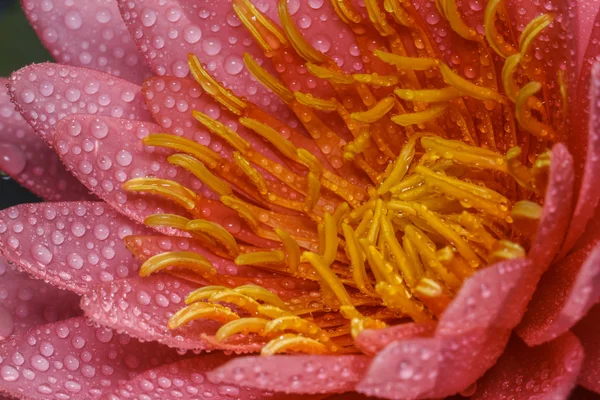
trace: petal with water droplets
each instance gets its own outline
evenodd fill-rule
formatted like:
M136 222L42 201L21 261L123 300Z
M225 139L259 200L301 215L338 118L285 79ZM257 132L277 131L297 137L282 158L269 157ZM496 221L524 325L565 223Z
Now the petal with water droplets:
M142 340L157 341L171 347L186 349L207 350L219 349L240 352L252 352L257 351L262 347L262 343L237 342L235 341L224 344L214 341L214 335L222 323L210 320L196 320L176 330L168 330L167 324L170 317L185 306L184 300L190 292L198 287L192 283L166 274L160 274L146 278L134 278L121 280L106 284L98 285L83 297L81 304L86 316L98 323L126 333Z
M12 334L18 334L33 327L77 316L81 314L79 306L79 297L74 293L56 288L42 281L32 279L26 274L17 270L15 266L9 264L4 258L0 256L0 297L2 301L0 305L0 342L6 339Z
M585 358L578 381L578 383L588 389L600 394L600 335L597 333L600 332L600 305L597 305L588 312L587 316L580 321L572 330L580 340L584 348Z
M576 384L577 377L583 362L584 356L582 345L575 335L569 332L552 341L536 347L528 347L516 337L511 340L506 350L495 366L478 381L476 392L470 398L474 400L493 400L507 398L518 400L528 400L542 397L549 399L566 399Z
M522 339L530 346L536 345L553 339L566 332L582 318L594 304L600 300L600 246L599 241L595 241L557 263L553 264L542 278L525 315L517 331Z
M148 231L112 210L106 204L99 202L67 202L63 203L47 203L20 205L0 211L0 252L19 267L38 279L42 279L56 286L81 294L85 293L95 284L128 277L137 273L140 263L132 256L123 243L123 238L134 233L144 233Z
M150 73L126 27L122 20L116 2L109 0L78 0L74 2L48 2L44 0L23 0L23 8L29 21L44 45L59 63L89 68L105 72L140 84Z
M30 191L47 200L55 201L66 200L90 200L94 198L64 167L59 158L43 139L39 137L17 111L11 101L7 90L3 89L8 83L8 79L0 77L0 169Z
M20 398L47 399L76 398L97 399L120 382L131 378L152 367L175 361L180 358L174 350L152 342L144 343L106 328L91 326L82 316L42 326L12 337L0 345L0 357L3 361L0 367L0 391Z
M266 398L274 400L282 399L293 399L288 395L270 393L252 389L247 389L225 384L213 384L206 377L208 372L228 361L231 357L216 353L188 359L171 364L151 369L120 385L118 389L111 394L106 396L106 400L133 399L182 400L204 398L234 398L238 400L253 400L259 398Z
M243 387L297 394L307 394L340 393L353 390L355 384L360 380L371 358L363 355L324 356L316 355L275 355L267 357L259 356L237 358L210 373L208 378L213 382L219 383L223 382Z
M406 340L418 337L428 337L432 336L436 328L437 324L433 322L411 323L404 323L383 329L371 330L364 330L355 340L356 346L362 351L370 355L374 355L385 348L389 343L397 341Z
M89 69L48 63L26 66L13 73L9 81L9 92L19 111L36 132L51 145L53 144L53 130L58 121L72 114L86 114L99 115L136 120L150 121L153 119L144 104L140 86L105 73Z
M240 96L251 97L264 106L274 111L283 107L276 96L254 80L243 66L242 53L247 52L256 57L261 57L261 52L235 14L230 1L214 2L206 0L172 0L167 2L160 0L118 0L119 6L124 20L143 55L155 74L182 77L188 76L189 72L187 61L188 54L195 53L202 62L207 64L208 71L219 81L224 83ZM266 8L269 15L276 15L276 4L270 0L261 4Z

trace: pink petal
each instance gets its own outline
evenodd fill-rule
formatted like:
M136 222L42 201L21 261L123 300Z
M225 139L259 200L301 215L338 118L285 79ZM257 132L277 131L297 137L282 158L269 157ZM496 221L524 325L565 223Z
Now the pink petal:
M155 120L165 131L192 139L229 159L232 159L232 150L230 146L204 128L192 115L193 110L199 111L234 129L243 137L251 143L253 148L270 159L285 165L285 161L265 143L264 139L260 138L239 124L238 117L225 110L208 95L203 90L196 82L189 79L166 76L152 78L144 82L143 91L146 103ZM289 109L285 108L288 115L283 117L287 120L292 118Z
M312 355L276 355L267 357L261 356L252 356L236 358L208 374L209 380L215 383L225 383L247 388L252 388L286 393L303 394L340 393L353 390L355 384L360 380L368 365L370 357L359 355L326 356Z
M207 64L208 71L218 80L233 90L238 95L255 99L260 105L273 112L283 109L282 103L276 96L254 80L243 66L242 56L245 51L259 59L263 59L262 52L254 42L235 14L230 1L212 2L205 0L171 0L167 2L159 0L118 0L122 16L146 61L157 75L170 75L178 77L186 77L189 73L187 58L189 53L195 53L202 62ZM276 3L272 0L268 0L259 5L270 16L276 15L277 11ZM218 23L218 32L212 29Z
M127 247L140 259L144 261L152 256L169 251L192 251L202 255L208 259L220 275L226 275L230 287L251 283L257 284L277 294L284 299L290 299L306 295L319 290L318 285L311 281L286 276L248 266L238 266L231 260L222 258L209 251L190 238L162 236L131 236L126 239ZM194 282L206 284L209 283L193 275L189 278L195 278Z
M584 348L585 358L578 381L580 385L590 390L600 394L600 335L597 333L600 332L600 305L597 305L589 311L588 315L577 324L572 330L580 340Z
M553 339L566 332L582 318L594 304L600 301L600 245L598 241L592 243L558 263L553 264L542 278L518 330L519 335L530 347Z
M125 335L118 334L110 329L91 326L82 316L63 321L41 326L15 336L0 345L0 391L20 398L47 399L52 398L97 399L123 381L131 379L143 371L153 367L174 361L179 358L175 351L155 343L142 343Z
M478 272L465 282L457 297L441 317L434 338L418 338L393 342L375 357L365 378L358 386L358 391L367 395L395 399L410 399L448 396L465 389L494 364L502 352L510 334L511 329L517 324L524 307L523 301L519 301L522 288L521 283L533 265L529 259L514 259L490 266Z
M0 343L12 334L17 334L36 326L81 315L81 311L79 307L79 297L73 293L53 287L42 281L30 279L25 273L19 272L2 257L0 257L0 298L2 302L0 306Z
M516 337L511 340L506 350L495 366L477 383L477 391L470 398L474 400L492 400L508 398L516 400L528 400L540 398L551 399L566 399L575 385L584 357L582 346L576 336L570 333L566 334L548 343L535 347L528 347Z
M543 212L536 236L528 254L535 262L536 268L540 270L540 275L545 271L552 260L558 252L569 224L571 216L574 173L573 160L571 155L564 144L558 143L552 147L551 156L550 177L547 190L545 195Z
M355 73L363 70L363 61L360 55L354 36L350 27L339 19L331 4L326 1L316 0L288 0L288 8L293 20L305 39L316 49L332 59L345 71L349 73ZM323 29L323 23L327 24L327 29Z
M3 171L29 190L42 198L53 201L68 200L88 200L94 197L88 193L86 188L82 185L65 169L60 160L53 150L48 147L44 140L40 138L15 109L6 90L1 89L7 85L8 79L0 78L0 170Z
M600 63L595 63L590 72L589 66L585 64L580 80L581 84L578 93L583 104L578 104L573 116L574 127L569 144L577 165L583 165L583 171L578 171L578 175L581 180L577 201L570 225L561 252L563 256L572 247L584 231L588 222L593 215L600 198L600 191L596 190L596 184L599 178L600 164ZM600 49L594 40L590 45L590 49L593 53L594 59ZM598 28L596 34L600 36L600 28ZM589 52L586 57L592 57Z
M151 121L151 116L146 109L141 92L141 87L132 83L98 71L56 64L46 63L25 67L12 74L9 83L9 89L11 96L19 111L33 128L51 145L53 144L53 130L56 123L65 117L72 114L94 114L134 120Z
M78 0L74 2L59 2L49 3L43 0L23 0L22 5L28 19L44 45L59 63L89 68L101 71L135 82L140 83L151 74L140 55L121 17L116 3L110 0Z
M203 185L188 173L166 162L165 152L156 148L157 157L154 149L143 144L142 139L149 134L162 131L159 127L153 123L87 115L72 115L57 123L55 131L57 151L69 170L92 191L122 213L140 223L149 215L159 213L171 213L186 214L183 209L166 200L153 196L145 196L134 193L129 193L122 189L122 184L132 178L151 176L161 178L174 180L194 190L200 189Z
M263 247L272 247L273 242L257 237L241 219L236 211L225 206L219 201L212 201L202 196L215 197L214 193L189 173L167 162L165 157L172 152L164 149L145 146L141 139L151 133L160 132L161 128L152 123L80 114L67 117L58 123L55 130L57 152L69 170L92 191L118 211L133 220L142 223L148 215L160 213L168 213L187 215L187 211L182 207L160 197L124 191L121 185L130 179L141 177L153 177L173 180L200 194L195 212L200 214L205 218L227 227L233 236L248 243ZM177 230L169 228L156 228L160 232L170 234L183 234Z
M374 355L381 351L389 344L393 342L420 337L431 337L435 331L437 324L433 322L415 323L404 323L384 329L372 330L364 330L355 340L355 345L363 352L369 355Z
M257 351L262 347L262 343L244 344L234 343L223 344L215 341L213 336L222 324L212 320L197 320L179 329L171 331L167 328L168 319L176 312L185 306L184 300L190 292L198 288L190 282L164 274L144 278L130 278L96 286L82 298L81 306L87 317L100 324L118 330L145 341L157 341L171 347L184 349L207 350L219 349L240 352L250 352Z
M211 383L206 376L208 372L226 362L232 358L221 354L209 354L180 361L149 370L137 376L132 380L122 383L113 394L106 396L106 400L131 399L184 400L188 399L209 398L219 399L224 398L234 398L238 400L251 400L265 398L274 400L283 399L292 399L287 395L279 395L261 391Z
M135 232L140 233L148 232L144 228L123 217L100 202L67 202L65 203L47 203L20 205L0 211L0 252L19 267L38 279L42 279L56 286L81 294L85 293L95 284L136 275L140 264L123 245L123 238Z
M575 9L577 13L577 34L576 38L578 55L578 71L580 71L588 48L593 45L592 40L594 37L594 23L598 15L600 3L593 1L578 1Z

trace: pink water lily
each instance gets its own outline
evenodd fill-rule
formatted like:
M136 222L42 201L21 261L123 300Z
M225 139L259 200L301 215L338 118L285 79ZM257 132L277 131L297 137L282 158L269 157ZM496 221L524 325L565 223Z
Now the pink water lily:
M35 31L58 62L26 66L1 83L9 90L0 94L0 169L47 201L0 210L0 394L25 399L165 399L360 396L400 399L444 398L458 394L476 399L565 399L577 385L600 394L600 345L598 335L600 288L600 240L596 210L598 201L600 77L598 5L593 2L495 0L475 2L448 0L287 1L85 0L74 2L23 0L23 7Z

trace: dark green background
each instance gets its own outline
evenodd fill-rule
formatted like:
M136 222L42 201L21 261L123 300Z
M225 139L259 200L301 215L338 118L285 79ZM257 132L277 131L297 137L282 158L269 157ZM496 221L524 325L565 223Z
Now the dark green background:
M31 63L46 61L51 59L49 54L42 45L29 25L21 9L18 1L12 1L0 0L0 76L9 76L11 72ZM36 201L37 198L14 182L6 177L0 177L0 209L21 203Z

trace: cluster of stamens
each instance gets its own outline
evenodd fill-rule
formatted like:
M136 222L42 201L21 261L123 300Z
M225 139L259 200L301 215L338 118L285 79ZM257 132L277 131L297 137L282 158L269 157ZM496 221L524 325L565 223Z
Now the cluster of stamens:
M229 276L219 274L206 256L188 251L162 253L145 260L140 272L143 277L159 271L174 273L185 270L207 284L187 296L187 306L171 317L169 328L174 329L203 317L223 323L215 338L221 342L242 334L250 340L264 342L263 355L287 352L331 353L357 351L352 340L364 329L376 329L410 320L421 321L438 319L470 274L496 261L524 256L539 218L549 164L548 143L560 139L567 101L553 108L541 90L551 77L542 77L528 50L537 36L552 23L552 15L537 16L523 31L517 46L512 46L502 0L490 0L485 15L485 35L480 35L462 20L455 0L436 0L437 7L455 33L477 46L481 73L476 82L463 77L442 61L410 0L365 0L367 19L346 0L331 0L337 14L352 29L366 64L366 73L349 74L308 44L294 25L285 0L278 2L282 29L245 0L232 1L237 15L273 63L304 64L310 73L326 83L335 95L326 99L289 89L285 82L272 75L248 54L244 58L247 69L291 109L305 131L294 129L243 98L238 97L210 76L193 54L189 58L190 72L204 90L239 120L240 124L280 154L280 161L269 158L233 129L195 110L192 114L202 127L221 139L232 151L230 158L187 138L163 133L150 134L143 143L176 151L167 161L192 173L219 197L222 209L240 218L251 233L242 237L202 215L198 206L204 198L177 182L148 177L131 180L124 185L126 190L162 196L183 207L190 216L167 214L148 216L146 225L179 229L218 256L284 277L313 281L320 289L319 293L285 299L251 282L233 284ZM410 33L415 41L416 54L409 56L400 38L400 29ZM492 58L506 58L500 77L504 92L498 90ZM563 75L558 75L560 93L565 94Z

